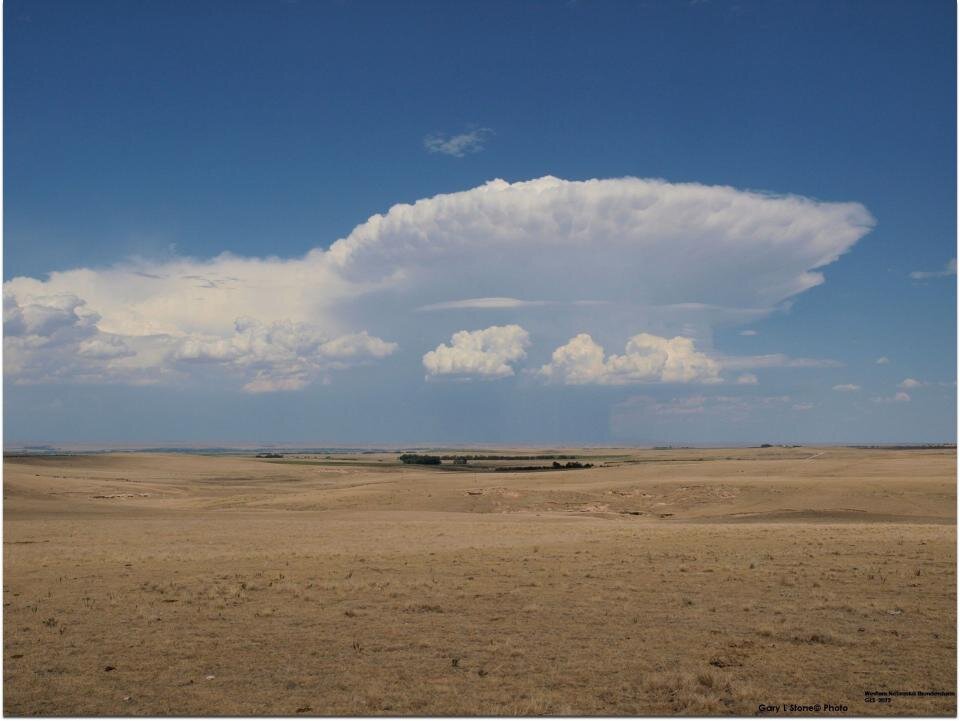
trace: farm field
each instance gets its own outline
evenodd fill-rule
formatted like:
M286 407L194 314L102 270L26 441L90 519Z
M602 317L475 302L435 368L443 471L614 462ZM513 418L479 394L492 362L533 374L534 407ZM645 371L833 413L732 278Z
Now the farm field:
M436 451L445 454L571 456L592 468L552 469L552 459L469 460L464 467L403 465L395 453L301 454L279 458L146 453L6 457L4 464L4 712L9 715L755 715L762 706L781 706L772 715L854 715L956 715L955 695L864 696L866 691L956 692L956 453L954 449L777 448ZM547 469L496 470L526 464Z

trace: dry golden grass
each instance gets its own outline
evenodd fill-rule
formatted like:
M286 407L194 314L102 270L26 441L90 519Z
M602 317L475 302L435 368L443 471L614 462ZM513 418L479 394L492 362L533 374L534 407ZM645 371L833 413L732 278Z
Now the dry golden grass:
M862 451L847 449L593 451L604 468L536 473L471 473L396 466L385 456L358 456L354 465L272 462L248 458L126 454L80 457L6 459L4 486L4 712L13 715L386 715L755 714L760 704L844 704L853 714L955 714L952 697L897 697L889 703L865 703L864 690L956 691L955 460L954 451Z

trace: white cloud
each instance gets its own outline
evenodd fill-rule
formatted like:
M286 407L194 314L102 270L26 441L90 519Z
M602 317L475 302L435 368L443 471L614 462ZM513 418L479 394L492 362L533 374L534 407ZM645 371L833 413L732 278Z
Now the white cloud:
M330 339L318 329L305 324L286 322L262 323L253 319L239 319L235 325L235 333L230 337L192 335L179 340L172 355L173 360L179 363L212 363L237 373L239 377L250 378L243 387L249 392L262 392L278 390L296 390L304 387L328 370L344 368L357 361L382 358L393 353L397 346L363 332Z
M744 336L757 336L758 334L757 330L748 329L740 331L739 335Z
M538 373L548 380L569 385L589 384L618 385L649 382L682 383L698 382L705 383L720 382L719 365L708 356L695 350L692 339L681 337L669 339L645 333L634 336L627 341L625 354L605 357L604 349L587 334L582 332L553 352L551 362L541 367Z
M817 269L836 260L873 226L872 216L857 203L824 203L794 196L777 196L718 187L629 178L575 182L548 177L510 184L499 179L470 190L396 206L367 220L328 249L316 248L300 258L242 258L227 253L211 259L128 260L106 268L82 268L52 273L45 280L21 277L6 282L8 377L17 382L80 381L108 378L116 382L179 382L214 363L229 366L252 391L325 379L327 366L385 357L384 349L419 327L413 312L419 308L448 309L437 321L444 334L462 326L463 314L512 313L511 321L526 320L522 313L537 313L537 334L567 339L581 329L618 338L641 326L665 338L682 335L708 343L713 325L761 318L823 280ZM739 369L803 363L777 355L739 361ZM365 352L336 360L337 349L365 333L377 342L359 343ZM191 347L210 356L204 364L180 356ZM270 350L240 352L237 347L256 346L265 333ZM277 341L286 327L303 336L295 342ZM249 319L261 330L237 331L237 319Z
M899 385L900 388L905 389L909 389L916 388L927 384L912 378L905 378Z
M861 389L861 385L851 384L842 384L834 385L833 388L834 391L849 393L850 392L855 392Z
M885 365L890 363L890 359L889 358L885 356L881 356L874 362L877 364L881 365Z
M475 378L494 379L514 375L514 370L509 363L523 359L530 342L528 332L518 325L492 326L482 330L470 331L463 330L453 334L450 345L441 344L436 349L425 354L421 360L429 376L456 376L462 378Z
M744 373L739 376L735 382L739 385L758 385L758 380L757 376L751 373Z
M914 271L909 274L912 279L920 280L952 276L957 275L957 260L953 257L942 270L936 271Z
M896 403L911 402L911 395L901 391L890 397L876 397L872 399L875 403Z
M807 402L802 402L793 404L792 409L798 411L808 411L814 408L814 404Z
M376 215L329 249L332 265L349 281L382 282L394 275L398 285L416 286L435 303L463 297L464 288L486 290L475 297L525 297L561 301L580 299L582 288L590 288L593 299L649 306L679 304L772 310L777 304L824 281L815 269L834 261L873 226L872 216L857 203L820 203L794 196L780 197L716 187L631 178L574 182L548 177L512 184L499 180L465 192L439 196L410 205L397 205L384 215Z
M455 157L463 157L467 154L475 153L482 150L486 141L494 134L492 129L486 128L478 128L457 135L447 136L440 134L432 134L424 138L424 147L431 153L439 153Z
M106 377L123 382L141 382L136 373L124 368L123 362L136 353L122 337L100 331L97 326L101 316L91 310L83 300L71 294L39 295L21 302L12 293L4 292L4 375L18 384L48 383L71 379L96 380Z

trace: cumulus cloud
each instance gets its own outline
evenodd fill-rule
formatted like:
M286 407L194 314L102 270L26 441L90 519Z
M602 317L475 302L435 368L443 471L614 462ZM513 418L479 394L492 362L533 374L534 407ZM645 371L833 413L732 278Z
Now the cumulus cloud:
M860 385L852 384L842 384L834 385L833 388L834 391L842 392L846 393L859 391L862 387Z
M456 157L463 157L468 154L479 152L483 150L485 142L494 134L491 128L478 128L463 133L451 136L446 136L442 134L431 134L424 138L424 147L431 153L438 153Z
M953 257L942 270L934 271L914 271L909 274L912 279L919 280L953 276L957 275L957 260Z
M885 356L881 356L874 362L877 364L881 365L885 365L890 363L890 359L889 358Z
M13 293L4 292L4 375L20 384L54 382L69 379L99 380L102 376L118 380L137 381L136 374L123 366L122 361L136 353L121 337L100 331L97 326L100 316L89 308L85 301L72 294L40 295L20 302Z
M910 389L919 387L926 384L922 382L912 378L905 378L899 385L900 388L905 389Z
M739 376L735 382L739 385L758 385L758 379L756 375L751 373L744 373Z
M873 217L858 203L831 203L710 186L628 178L576 182L547 177L513 184L497 179L479 187L395 206L361 224L328 248L319 247L298 258L242 258L227 253L211 259L128 260L106 268L82 268L52 273L45 279L19 277L4 283L4 296L11 299L5 346L12 357L5 370L15 380L79 380L104 376L120 382L156 382L182 379L214 363L233 370L251 390L291 387L325 378L328 367L384 358L384 349L417 325L411 314L420 307L448 311L436 317L445 334L463 326L461 313L510 312L515 323L534 312L544 337L567 338L582 329L622 338L641 328L658 331L664 339L678 335L708 339L715 323L753 321L785 305L793 296L824 281L818 269L834 261L872 228ZM765 356L741 362L737 369L791 364L788 358ZM237 349L262 343L271 347L262 353ZM617 371L611 378L643 374L637 369ZM276 340L288 332L304 336L294 342ZM249 320L257 325L238 332L237 320ZM364 352L346 352L350 339ZM377 342L357 340L365 333Z
M214 367L246 382L243 389L254 392L302 388L324 371L339 369L361 361L385 357L398 347L364 332L331 338L315 327L290 321L265 324L252 318L237 319L231 334L197 332L121 335L100 330L101 316L91 311L85 301L71 295L20 297L8 292L4 298L5 331L5 373L17 384L60 381L149 383L188 377L190 365Z
M173 360L181 364L198 363L215 364L248 380L243 387L247 392L265 392L283 390L297 390L304 387L326 371L344 368L356 361L382 358L394 352L398 344L383 341L364 332L330 339L320 330L305 324L286 322L263 323L247 318L236 321L234 334L228 337L192 335L178 340L172 355Z
M541 367L538 373L549 381L572 385L590 384L613 385L654 382L675 383L709 383L720 382L719 365L708 356L695 350L693 340L684 337L666 338L644 333L634 336L627 341L625 354L606 357L603 347L596 343L589 334L581 333L553 352L551 362Z
M472 378L493 379L514 375L514 370L510 363L523 359L530 343L527 331L518 325L492 326L482 330L462 331L453 334L450 345L442 344L422 357L422 362L429 376L454 376L466 379Z

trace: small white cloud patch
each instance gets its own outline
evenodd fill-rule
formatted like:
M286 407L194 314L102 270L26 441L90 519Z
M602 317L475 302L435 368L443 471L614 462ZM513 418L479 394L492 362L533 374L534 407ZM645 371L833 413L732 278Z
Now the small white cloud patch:
M451 136L445 136L441 134L431 134L424 138L424 146L429 153L437 153L460 158L468 154L480 152L488 138L495 133L491 128L478 128L463 133Z
M425 354L422 359L423 366L427 371L428 377L451 376L462 378L496 379L514 375L514 370L510 363L523 359L530 343L527 331L518 325L492 326L482 330L468 331L464 330L453 334L450 345L440 344L436 349Z
M922 280L936 278L953 276L957 274L957 260L953 257L942 270L934 271L914 271L910 273L910 278L917 280Z
M851 384L840 384L832 386L834 391L847 393L859 391L861 388L861 386L856 384Z
M735 382L739 385L758 385L758 379L756 375L751 373L744 373L739 376Z
M910 395L901 391L889 397L876 397L872 399L875 403L902 403L909 402L912 400Z
M538 373L549 381L572 385L592 384L611 385L658 382L669 383L713 383L721 381L719 364L705 354L695 350L692 339L680 336L670 339L644 333L634 336L627 342L625 354L606 357L603 347L596 343L589 334L581 333L553 352L551 362L541 367Z

